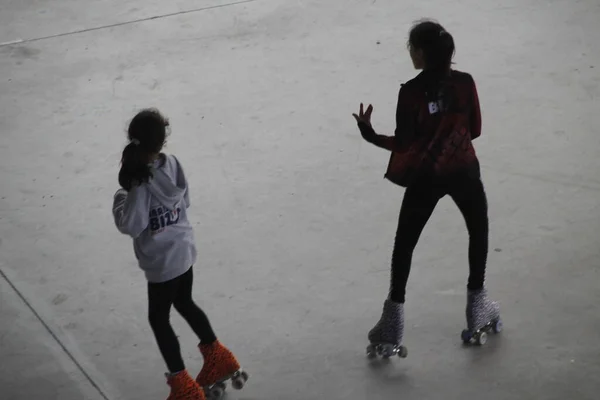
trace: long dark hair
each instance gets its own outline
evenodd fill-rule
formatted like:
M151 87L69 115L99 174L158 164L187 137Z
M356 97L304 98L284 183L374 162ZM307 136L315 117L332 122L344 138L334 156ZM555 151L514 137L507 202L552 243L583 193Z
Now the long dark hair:
M413 50L418 50L422 51L424 60L424 75L426 78L426 88L428 100L432 101L441 100L444 105L445 110L451 109L454 103L453 98L453 91L445 84L451 72L452 60L455 53L455 44L452 35L440 24L431 20L421 20L414 24L409 33L408 47Z
M124 189L128 191L134 186L144 182L148 182L152 175L150 167L151 157L159 153L163 149L167 134L168 121L157 109L146 109L139 112L131 121L128 130L128 138L130 142L125 147L122 154L121 167L118 177L119 184Z

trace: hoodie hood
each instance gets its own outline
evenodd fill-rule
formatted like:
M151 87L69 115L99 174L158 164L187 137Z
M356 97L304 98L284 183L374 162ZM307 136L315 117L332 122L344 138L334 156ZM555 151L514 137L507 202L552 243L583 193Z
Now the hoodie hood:
M148 183L148 189L153 196L163 205L168 208L173 209L182 201L187 188L187 184L184 180L181 182L176 182L166 173L165 169L166 163L170 161L166 157L162 157L151 165L151 171L153 176Z

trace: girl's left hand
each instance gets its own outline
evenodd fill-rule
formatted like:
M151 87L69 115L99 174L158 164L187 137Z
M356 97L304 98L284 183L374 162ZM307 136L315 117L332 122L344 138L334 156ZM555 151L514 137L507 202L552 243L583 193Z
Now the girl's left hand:
M363 103L361 103L360 106L359 114L358 115L354 113L353 114L354 118L356 119L357 123L361 124L362 123L368 125L370 128L371 124L371 115L373 110L373 106L371 104L367 107L366 111L363 111Z

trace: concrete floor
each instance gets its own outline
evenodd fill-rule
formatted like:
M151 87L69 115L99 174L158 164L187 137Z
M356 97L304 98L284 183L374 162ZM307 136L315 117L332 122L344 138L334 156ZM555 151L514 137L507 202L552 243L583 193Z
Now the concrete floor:
M5 399L161 399L169 393L162 376L165 368L147 323L145 281L134 260L130 241L117 233L109 211L127 122L140 107L157 106L171 118L173 132L167 150L179 155L190 180L200 256L194 293L224 342L233 349L252 376L245 390L228 394L230 399L518 399L598 399L600 395L600 288L600 177L600 100L600 4L596 1L509 0L502 2L473 0L413 2L393 0L259 0L228 6L224 1L4 0L0 6L0 240L0 398ZM457 40L457 68L472 72L479 85L485 129L477 144L490 203L491 233L488 284L492 296L500 301L506 330L482 348L463 348L459 336L464 324L467 236L459 213L449 199L442 201L425 230L415 256L406 305L408 359L371 363L365 359L366 333L377 320L387 291L391 248L402 191L382 179L388 155L362 141L351 116L361 101L375 104L374 123L379 131L392 133L398 85L414 75L404 44L411 21L426 16L440 19ZM190 371L196 373L201 364L192 333L177 315L173 316Z

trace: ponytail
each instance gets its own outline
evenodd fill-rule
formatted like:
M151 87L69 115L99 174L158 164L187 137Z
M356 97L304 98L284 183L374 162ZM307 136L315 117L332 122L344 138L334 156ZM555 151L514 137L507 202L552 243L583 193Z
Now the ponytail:
M120 186L127 191L131 190L131 188L144 182L148 182L152 175L149 164L149 154L143 151L140 145L131 142L123 150L121 162L121 168L119 172L118 179Z
M118 177L119 184L124 189L128 191L135 186L146 183L153 177L150 165L152 158L160 152L165 142L166 134L166 129L169 125L168 120L160 114L158 110L152 109L147 109L139 112L132 120L129 126L128 135L130 142L124 149L122 153L121 166Z
M449 111L454 108L456 102L454 98L455 92L447 83L451 71L452 59L455 50L453 36L442 28L439 33L437 42L436 51L431 53L431 71L433 75L432 86L433 91L437 97L443 111Z
M440 27L441 29L436 38L432 41L432 45L430 49L426 54L426 60L428 64L428 69L441 79L447 76L450 72L453 58L455 51L454 39L453 39L452 35Z
M455 94L453 88L447 83L451 72L452 61L455 51L455 46L453 37L443 26L436 22L427 20L423 20L415 24L412 28L409 34L409 46L415 49L422 50L425 64L424 72L425 83L428 101L437 101L441 103L442 107L442 111L448 111L454 108L455 101L454 100Z

